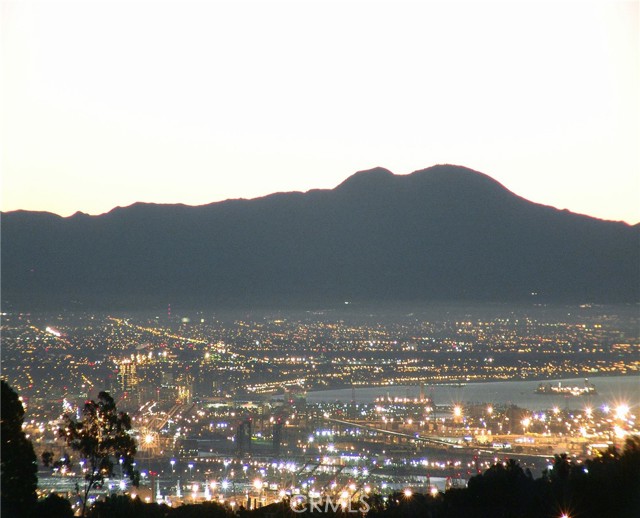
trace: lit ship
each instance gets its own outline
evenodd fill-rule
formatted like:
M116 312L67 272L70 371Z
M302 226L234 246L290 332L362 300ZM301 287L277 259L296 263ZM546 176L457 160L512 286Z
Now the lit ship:
M563 386L559 381L557 385L553 385L550 383L541 383L536 390L535 393L540 394L566 395L573 396L580 396L593 395L597 394L596 387L585 378L585 382L584 386Z

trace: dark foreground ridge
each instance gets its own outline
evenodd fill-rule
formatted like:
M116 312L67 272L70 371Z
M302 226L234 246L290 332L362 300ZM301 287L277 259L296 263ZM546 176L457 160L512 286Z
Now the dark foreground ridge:
M77 304L87 307L163 306L168 302L209 306L296 305L314 306L345 301L411 302L432 301L495 301L633 303L640 300L640 226L597 219L526 201L485 175L463 167L442 165L400 176L380 168L357 173L332 190L280 193L253 200L232 200L201 206L137 204L94 217L79 213L67 218L45 213L19 211L2 214L2 300L31 307Z

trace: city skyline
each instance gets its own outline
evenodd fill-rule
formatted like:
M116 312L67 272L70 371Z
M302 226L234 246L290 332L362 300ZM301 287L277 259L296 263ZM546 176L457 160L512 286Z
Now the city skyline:
M582 306L573 307L431 308L408 313L365 310L215 313L204 311L135 312L116 317L92 312L5 313L3 320L3 396L13 388L14 401L22 401L26 411L20 427L33 446L39 507L47 503L44 497L55 491L75 509L108 505L110 501L173 508L195 503L194 511L216 505L230 516L241 505L247 510L295 508L306 499L356 504L362 494L378 498L381 511L391 510L397 494L438 505L474 489L480 480L508 462L537 477L549 484L548 472L566 462L580 477L595 472L603 456L617 458L621 449L638 459L639 364L638 357L637 313L632 307ZM73 429L77 419L91 420L96 398L127 414L127 441L136 440L135 461L119 459L98 487L91 488L93 457L58 439L61 423ZM598 492L597 504L608 510L614 502L630 512L638 507L629 490ZM635 489L639 463L623 480ZM563 499L542 494L541 504L550 508ZM464 516L485 516L472 513L483 507L475 503ZM548 511L531 512L531 518L551 516ZM587 516L609 516L599 508ZM436 517L461 516L442 511ZM124 516L117 509L108 516Z
M204 204L231 198L253 198L275 192L333 188L356 171L381 166L401 175L439 163L459 164L484 172L526 199L600 218L637 223L640 122L637 2L533 4L374 4L235 4L169 4L89 2L85 4L10 2L3 4L3 75L4 81L2 210L44 210L67 216L79 211L97 215L136 202Z

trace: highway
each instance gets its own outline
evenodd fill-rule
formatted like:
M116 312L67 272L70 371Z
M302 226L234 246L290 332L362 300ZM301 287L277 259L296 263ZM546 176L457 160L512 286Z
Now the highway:
M323 420L334 423L363 429L391 436L412 440L416 442L422 442L430 444L434 444L440 446L446 446L450 447L458 444L458 442L454 440L449 440L440 438L430 437L387 430L370 425L362 424L355 422L339 419L326 417L322 417Z

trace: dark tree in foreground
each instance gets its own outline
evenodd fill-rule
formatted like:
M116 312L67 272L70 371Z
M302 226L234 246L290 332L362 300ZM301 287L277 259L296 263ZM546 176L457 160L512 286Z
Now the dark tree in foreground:
M89 512L89 518L233 518L239 516L227 508L215 502L206 502L198 504L187 504L172 508L164 504L150 503L144 503L138 498L133 500L127 496L115 495L96 503ZM289 510L289 515L295 514Z
M54 493L47 496L45 499L38 501L33 514L34 517L59 518L72 518L74 515L70 502L66 499Z
M0 434L1 440L1 505L3 517L19 517L27 516L36 503L37 471L37 460L31 443L26 437L22 429L24 410L16 392L2 379L1 384L1 414L0 418L1 426Z
M503 464L499 462L492 466L481 476L472 477L469 481L466 491L469 503L476 515L485 516L523 517L528 516L533 506L534 482L531 472L523 470L521 466L514 459L510 459Z
M121 462L123 474L129 477L134 485L138 485L138 474L133 468L133 460L136 453L136 445L134 439L128 433L131 429L131 419L126 413L118 412L113 398L106 392L100 392L97 401L90 400L85 403L82 412L82 420L77 420L74 414L67 414L63 416L64 424L59 430L59 435L74 451L78 452L80 457L86 464L86 468L82 516L86 513L87 500L90 492L96 485L103 482L104 478L113 475L115 465Z
M53 452L49 451L44 451L41 455L41 460L44 467L51 467L54 461L53 460L54 456Z
M65 451L60 459L54 461L54 457L53 452L49 451L44 451L41 455L41 460L44 467L51 467L55 471L61 471L70 470L72 467L71 459L67 452Z

